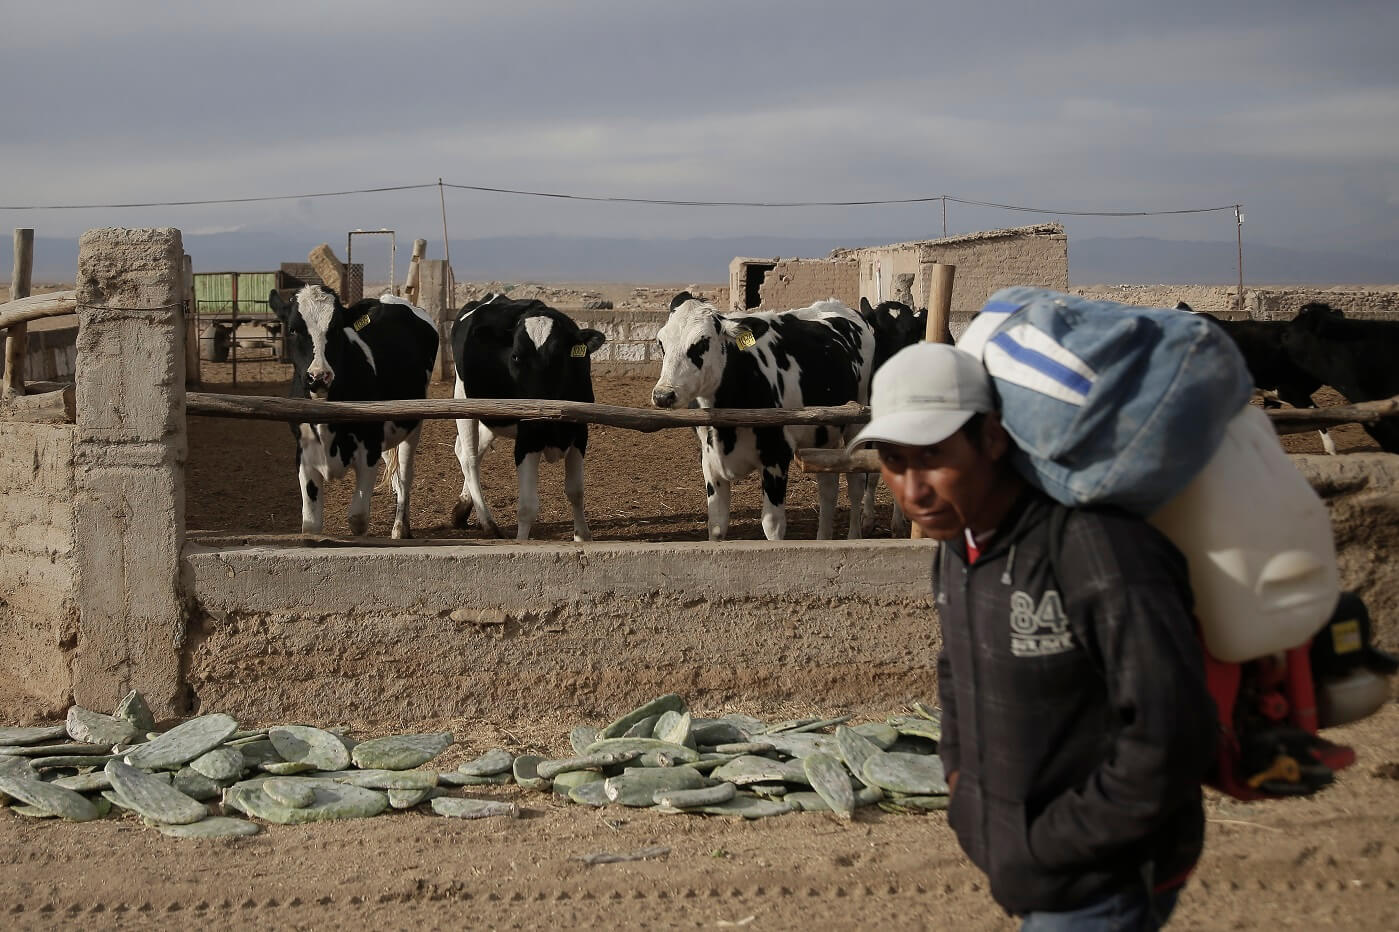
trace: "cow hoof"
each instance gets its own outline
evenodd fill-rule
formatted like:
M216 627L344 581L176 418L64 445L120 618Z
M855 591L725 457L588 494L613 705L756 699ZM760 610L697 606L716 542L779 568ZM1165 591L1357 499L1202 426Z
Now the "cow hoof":
M482 530L498 539L503 539L504 535L494 521L490 520L485 520L481 522L482 524Z
M352 536L361 536L365 534L368 528L368 517L363 517L351 516L348 521L349 530Z
M392 531L391 537L395 540L406 539L412 539L413 535L409 528L397 522Z
M580 534L576 532L573 537L575 542L591 542L593 539L589 531L585 531Z
M466 500L459 500L454 506L452 512L452 520L453 526L459 529L464 529L468 526L473 507L472 501L468 499Z

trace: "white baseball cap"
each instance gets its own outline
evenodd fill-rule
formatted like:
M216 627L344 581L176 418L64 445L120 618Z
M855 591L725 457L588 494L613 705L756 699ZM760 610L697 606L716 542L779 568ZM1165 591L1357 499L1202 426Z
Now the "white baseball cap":
M981 361L969 353L948 344L921 341L902 349L888 360L873 376L870 400L872 419L846 448L851 449L861 444L881 441L910 446L930 445L945 440L976 414L995 411L995 401L991 380Z

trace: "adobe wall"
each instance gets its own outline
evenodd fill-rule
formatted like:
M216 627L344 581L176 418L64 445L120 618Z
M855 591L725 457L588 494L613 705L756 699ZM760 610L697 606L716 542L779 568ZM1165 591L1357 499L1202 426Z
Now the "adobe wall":
M1365 601L1375 625L1375 638L1381 647L1399 654L1399 570L1394 557L1399 553L1399 455L1383 453L1353 453L1336 456L1321 454L1292 455L1291 459L1328 506L1334 530L1342 588L1357 591ZM1393 685L1399 691L1399 677Z
M625 372L659 371L663 354L657 345L657 334L669 315L667 311L634 311L583 310L570 313L580 328L595 328L605 335L607 341L592 356L594 371L615 370Z
M1072 293L1092 298L1140 306L1173 308L1182 300L1195 310L1261 320L1289 320L1308 302L1324 302L1342 311L1349 317L1399 320L1399 289L1335 286L1324 288L1297 288L1275 287L1244 288L1242 309L1237 307L1237 289L1225 286L1123 284L1119 285L1091 285L1069 289Z
M903 283L908 282L915 306L927 307L930 299L933 264L956 265L951 308L953 315L968 316L975 313L996 290L1012 285L1029 285L1068 290L1068 241L1061 224L1040 225L977 233L934 240L836 251L833 255L854 257L858 264L858 295L876 304L881 300L899 300Z
M64 424L31 424L0 420L0 675L33 702L29 715L62 714L72 694L69 670L77 632L77 564L74 548L75 453L76 427Z
M455 717L483 717L498 723L562 716L583 722L664 692L681 692L697 708L845 708L884 712L914 697L932 698L938 638L928 595L930 544L909 541L733 543L716 544L548 543L440 547L350 548L187 547L182 582L194 608L182 662L193 702L250 720L407 722Z
M859 307L859 267L853 258L829 258L825 259L791 259L779 260L773 269L767 273L760 288L760 310L782 310L806 307L818 301L834 298L853 308Z

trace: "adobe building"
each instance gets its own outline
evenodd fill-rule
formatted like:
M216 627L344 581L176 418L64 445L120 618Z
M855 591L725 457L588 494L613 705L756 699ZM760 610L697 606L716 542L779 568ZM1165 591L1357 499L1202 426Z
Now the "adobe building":
M966 317L976 312L993 291L1012 285L1029 285L1068 290L1068 239L1061 224L1050 223L881 246L836 249L825 259L735 258L730 265L730 296L733 310L805 307L815 301L833 297L854 308L865 297L874 305L884 300L896 300L926 308L930 297L933 264L950 264L957 267L952 300L953 317Z

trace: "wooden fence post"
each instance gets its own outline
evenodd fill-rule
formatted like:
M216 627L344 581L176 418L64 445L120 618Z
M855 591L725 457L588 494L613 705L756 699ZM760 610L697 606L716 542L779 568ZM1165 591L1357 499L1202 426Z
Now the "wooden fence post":
M192 267L192 257L184 255L183 279L184 301L185 385L199 385L201 380L197 305Z
M950 310L956 266L938 263L932 266L933 272L931 291L926 323L925 341L953 344L950 331ZM910 522L910 539L923 539L925 536L917 522Z
M19 323L9 327L6 334L3 388L0 392L6 400L24 394L25 368L28 349L27 324ZM14 262L11 280L10 301L30 297L33 257L33 229L16 228L14 232Z

